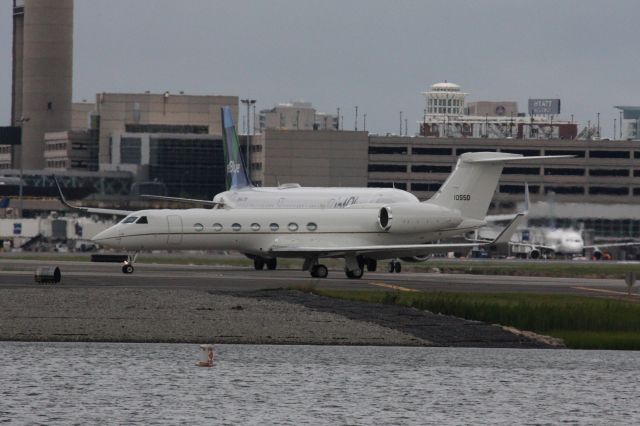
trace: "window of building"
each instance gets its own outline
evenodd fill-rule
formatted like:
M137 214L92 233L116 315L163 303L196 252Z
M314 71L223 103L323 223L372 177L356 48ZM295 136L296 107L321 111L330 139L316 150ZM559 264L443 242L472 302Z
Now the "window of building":
M141 164L141 138L122 138L120 145L120 153L121 163L126 164Z
M369 154L380 154L393 155L397 154L406 155L408 152L408 147L404 146L370 146L368 150Z
M233 223L231 229L235 232L239 232L241 229L241 225L238 223Z
M219 232L222 231L223 228L222 224L218 223L214 223L212 226L212 228L215 232Z
M516 194L522 194L525 192L524 189L524 185L500 185L499 190L501 193Z
M630 158L630 151L620 151L598 150L591 150L589 153L590 158L615 158L619 159Z
M585 151L583 150L560 150L546 149L545 151L545 155L569 155L573 156L577 158L584 158L585 156Z
M624 177L629 177L629 169L589 169L589 176L603 176Z
M407 169L407 165L393 164L369 164L368 169L369 172L387 172L406 173Z
M168 196L189 198L210 199L216 194L226 189L226 166L223 149L222 140L215 138L163 137L150 137L150 144L148 176L149 181L157 181L166 185Z
M441 184L439 183L430 183L412 182L411 185L411 190L414 191L437 192L436 191L440 188Z
M407 189L407 184L404 182L368 182L368 187L379 188L393 188L405 190Z
M581 168L551 168L545 167L544 171L545 175L549 175L553 176L557 175L562 176L570 175L575 176L585 176L585 169Z
M538 167L504 167L503 170L502 174L515 175L539 175L540 173L540 168Z
M160 124L125 124L125 131L129 133L171 133L194 134L209 134L209 127L205 125L182 125Z
M269 226L271 231L274 232L278 231L279 229L279 225L276 223L271 223Z
M606 195L623 196L627 196L629 193L629 189L626 187L614 187L594 186L589 187L589 195Z
M415 155L452 155L452 149L450 148L430 148L414 147L412 150L412 154Z
M550 192L553 192L557 194L578 194L582 195L585 191L584 187L580 186L545 186L544 190L546 194Z
M418 173L451 173L451 166L428 165L412 165L411 170Z

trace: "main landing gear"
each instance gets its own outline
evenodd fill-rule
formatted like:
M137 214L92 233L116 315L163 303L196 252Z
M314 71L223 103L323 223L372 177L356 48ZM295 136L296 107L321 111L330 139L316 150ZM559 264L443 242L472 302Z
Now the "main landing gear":
M137 258L138 252L134 253L133 258L130 254L127 259L127 260L124 261L124 263L122 267L122 272L125 274L131 274L135 271L133 265Z
M374 272L377 268L377 260L366 258L362 256L358 256L356 257L352 257L345 259L345 267L344 269L346 277L350 279L361 279L364 273L365 268L369 271ZM303 266L303 270L308 270L313 278L326 278L328 275L328 270L326 266L318 263L318 258L307 258Z
M318 264L311 266L310 272L311 276L315 278L326 278L328 275L328 268L324 265Z
M254 269L257 270L263 270L265 266L266 266L268 270L275 270L277 267L277 258L268 258L256 257L253 259L254 263Z
M393 260L389 263L388 272L391 273L400 273L401 271L401 263L398 261Z

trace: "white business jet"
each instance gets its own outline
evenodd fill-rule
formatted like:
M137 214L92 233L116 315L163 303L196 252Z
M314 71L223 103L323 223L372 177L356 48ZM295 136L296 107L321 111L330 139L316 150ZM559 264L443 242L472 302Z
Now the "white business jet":
M251 180L241 151L235 126L233 122L232 113L230 107L221 107L221 119L223 130L223 143L225 150L227 191L219 193L211 200L203 200L186 198L144 195L142 197L162 200L184 202L216 207L235 208L345 208L355 204L378 204L404 202L419 203L419 199L409 192L393 188L339 187L303 187L296 183L289 183L274 187L255 187Z
M319 263L320 258L345 258L345 275L350 278L361 278L366 262L403 257L424 257L436 252L476 247L479 243L442 244L429 242L469 232L485 225L485 216L505 163L567 157L563 156L524 157L516 154L480 152L461 155L454 170L436 194L429 200L421 203L407 202L388 203L383 205L357 204L341 209L288 208L272 209L243 208L223 209L178 209L144 210L131 213L119 223L95 236L92 241L104 246L124 249L135 254L123 267L123 272L131 274L137 253L142 250L166 249L173 250L182 249L235 250L265 259L284 257L305 259L303 269L310 271L312 277L325 278L328 273L327 267ZM508 241L523 215L518 215L492 243L503 243Z

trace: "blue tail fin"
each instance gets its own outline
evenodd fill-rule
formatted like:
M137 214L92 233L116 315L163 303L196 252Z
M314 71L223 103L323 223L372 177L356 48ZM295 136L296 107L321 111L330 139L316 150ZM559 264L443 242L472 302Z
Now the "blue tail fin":
M253 186L249 177L243 156L240 150L240 146L230 107L226 106L221 108L221 113L223 133L223 139L225 151L226 169L226 179L227 189L235 189Z

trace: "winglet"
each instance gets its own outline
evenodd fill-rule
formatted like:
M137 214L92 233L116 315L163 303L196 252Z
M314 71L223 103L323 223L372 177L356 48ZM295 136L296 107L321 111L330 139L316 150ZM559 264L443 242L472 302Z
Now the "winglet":
M120 216L126 216L133 212L131 211L121 210L84 207L75 206L69 203L64 196L60 185L55 175L52 175L58 189L59 194L59 198L62 204L70 208L75 210L79 210L87 213L100 214Z
M81 209L80 207L69 204L64 196L64 195L58 180L56 176L52 175L53 178L57 187L59 194L59 198L62 204L70 208L75 209Z
M236 189L253 186L250 179L245 162L240 150L240 146L230 107L226 106L221 108L221 120L223 131L223 143L225 150L227 164L226 167L226 177L227 189Z

